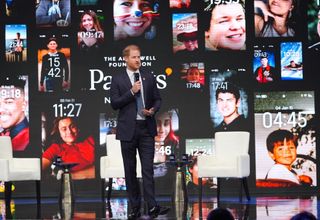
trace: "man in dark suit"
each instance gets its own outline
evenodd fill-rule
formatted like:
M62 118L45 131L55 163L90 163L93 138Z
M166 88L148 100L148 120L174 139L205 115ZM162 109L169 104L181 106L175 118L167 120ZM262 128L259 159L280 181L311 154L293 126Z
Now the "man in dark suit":
M168 210L158 205L155 199L155 191L153 173L153 161L155 149L154 146L154 138L157 133L154 115L159 109L161 104L161 99L154 76L148 73L143 72L139 70L141 64L139 47L135 45L129 45L123 51L123 56L127 66L127 70L113 76L111 86L111 104L112 108L119 111L116 137L121 141L121 148L124 165L127 190L131 209L128 215L128 219L136 219L141 215L140 211L141 197L139 183L136 176L136 151L138 150L141 161L143 182L144 198L148 205L148 214L152 217L156 217L160 214L165 214Z

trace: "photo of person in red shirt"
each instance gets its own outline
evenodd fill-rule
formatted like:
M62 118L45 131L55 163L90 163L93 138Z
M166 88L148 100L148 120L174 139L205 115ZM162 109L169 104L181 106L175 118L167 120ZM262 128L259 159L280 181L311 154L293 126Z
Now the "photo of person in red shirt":
M74 163L78 164L71 169L71 174L73 179L90 179L95 178L95 167L94 163L95 157L95 142L92 136L82 137L78 124L75 118L67 117L59 117L54 120L53 127L51 132L52 142L50 146L43 152L42 157L42 170L46 170L54 161L56 157L60 157L63 162Z

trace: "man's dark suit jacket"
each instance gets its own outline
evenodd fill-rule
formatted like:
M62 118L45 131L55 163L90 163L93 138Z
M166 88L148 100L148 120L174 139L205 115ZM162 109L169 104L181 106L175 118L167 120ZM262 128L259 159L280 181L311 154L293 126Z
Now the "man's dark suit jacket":
M116 138L122 141L131 141L133 137L134 133L137 114L137 108L136 104L135 97L131 92L132 85L128 75L126 71L116 74L112 77L111 90L110 89L111 97L111 105L114 110L119 110L118 115L117 127ZM149 109L153 107L155 112L159 110L161 103L161 98L159 92L157 88L155 77L151 74L140 71L142 82L144 99L145 105L145 109ZM150 135L154 136L157 134L156 121L154 115L146 117L146 121L147 125Z

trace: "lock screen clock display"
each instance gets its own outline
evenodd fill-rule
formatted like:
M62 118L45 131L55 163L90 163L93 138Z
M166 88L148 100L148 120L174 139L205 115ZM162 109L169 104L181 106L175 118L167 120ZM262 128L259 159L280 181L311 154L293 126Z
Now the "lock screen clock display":
M273 92L255 92L254 97L255 141L256 179L256 186L261 188L292 187L300 186L311 187L317 186L316 151L315 107L315 96L314 91L275 91Z

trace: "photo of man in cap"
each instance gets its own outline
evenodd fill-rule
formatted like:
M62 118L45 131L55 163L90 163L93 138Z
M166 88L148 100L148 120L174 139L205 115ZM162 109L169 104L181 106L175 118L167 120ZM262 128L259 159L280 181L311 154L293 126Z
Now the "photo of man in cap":
M175 55L178 57L192 57L196 56L199 51L198 47L197 32L198 31L194 31L190 32L182 32L177 35L177 41L182 42L183 44L180 48L179 46L179 50L177 50Z

